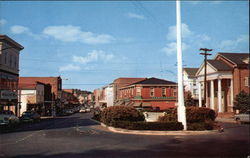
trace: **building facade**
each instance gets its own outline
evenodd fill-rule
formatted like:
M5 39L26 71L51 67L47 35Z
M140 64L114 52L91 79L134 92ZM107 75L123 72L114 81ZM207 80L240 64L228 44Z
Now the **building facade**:
M184 88L185 92L190 92L192 96L193 99L197 99L198 101L198 84L197 79L195 75L199 68L183 68L183 80Z
M141 81L147 78L133 78L121 77L123 78L118 78L113 81L114 101L115 103L119 101L119 100L123 98L120 98L120 88L124 87L125 86L129 85L133 83Z
M220 113L227 112L234 112L234 99L237 94L242 90L249 94L249 53L218 53L213 60L207 60L207 81L204 85L204 62L200 67L196 74L198 82L199 90L199 106L202 106L203 94L201 84L207 87L207 91L206 92L207 96L206 101L207 104L205 106L215 110Z
M153 107L162 110L174 107L176 106L177 94L177 84L174 82L156 78L148 78L143 80L120 88L120 97L119 95L120 101L120 105L129 105L137 107L139 106L144 107Z
M50 94L51 96L51 100L45 100L46 105L49 107L51 107L49 112L53 115L53 116L57 114L55 113L61 112L63 107L62 100L62 80L60 76L56 77L20 77L19 80L23 82L22 83L27 85L30 84L37 82L40 82L47 85L50 85L51 89L50 93L44 95L46 95L46 99L49 99Z
M0 110L9 110L13 111L18 117L19 113L18 97L17 95L18 91L18 87L19 67L19 59L20 51L25 48L9 37L5 35L0 35Z
M19 83L18 93L20 104L21 102L20 110L20 114L21 114L25 111L31 110L35 111L41 115L44 115L45 111L44 96L45 90L45 86L43 83L37 82L33 84L27 84Z

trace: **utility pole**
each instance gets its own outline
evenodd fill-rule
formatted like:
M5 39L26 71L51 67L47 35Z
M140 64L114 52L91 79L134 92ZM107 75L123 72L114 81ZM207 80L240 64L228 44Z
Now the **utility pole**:
M212 51L212 49L204 48L200 48L200 51L204 51L204 53L201 53L199 54L204 55L204 102L203 107L206 107L206 95L207 83L206 85L207 78L206 80L207 74L207 56L209 55L213 55L206 52L208 52Z
M177 38L176 42L177 48L177 55L178 79L178 106L177 113L178 121L182 123L185 131L186 129L187 131L186 114L186 109L184 104L184 100L183 83L183 79L182 62L182 53L181 30L181 4L180 0L176 0L176 32Z

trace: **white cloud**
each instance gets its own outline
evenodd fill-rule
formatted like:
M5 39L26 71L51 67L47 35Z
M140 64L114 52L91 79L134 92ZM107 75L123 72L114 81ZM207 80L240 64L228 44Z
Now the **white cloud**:
M82 69L78 66L71 64L69 64L64 66L59 67L59 70L60 72L65 71L77 71Z
M134 13L129 13L126 15L130 18L138 19L143 20L145 19L145 16L143 15L138 14Z
M161 51L165 52L167 56L168 55L169 56L177 53L177 49L176 42L169 42L171 43L167 43L166 47L162 48ZM182 49L183 51L187 49L189 47L186 43L182 43Z
M188 25L184 23L182 23L182 38L186 38L192 36L194 33L190 30ZM168 28L167 39L168 40L176 40L176 24L175 26L171 26Z
M45 28L44 27L43 34L44 34L52 37L58 40L60 40L66 42L77 42L77 41L88 44L104 44L109 43L115 40L115 38L110 35L106 34L97 34L90 32L83 32L79 26L65 25L67 26L61 25L63 26L49 26Z
M24 26L18 25L14 25L16 26L12 26L10 29L13 34L17 34L28 33L30 32L29 28Z
M4 19L0 19L0 26L2 26L6 24L8 22Z
M73 56L73 61L78 63L85 64L92 62L101 61L106 62L111 60L114 59L114 55L113 54L109 54L101 50L94 50L90 52L86 55L88 56Z
M219 45L219 49L222 51L236 51L240 49L239 47L243 44L248 46L249 49L249 35L242 35L237 38L238 39L232 40L225 40L221 41Z
M212 40L211 39L208 35L204 34L198 34L192 31L187 24L183 23L182 24L182 40L183 38L182 46L182 50L184 51L190 48L192 47L190 46L196 47L200 47L198 46L204 45L202 44L206 41ZM168 42L167 43L165 47L160 50L164 52L168 55L171 55L176 53L176 25L175 25L168 27L168 31L166 37Z
M25 34L33 37L37 39L39 39L42 37L40 35L36 34L35 34L27 27L19 25L15 25L10 28L11 33L16 34Z

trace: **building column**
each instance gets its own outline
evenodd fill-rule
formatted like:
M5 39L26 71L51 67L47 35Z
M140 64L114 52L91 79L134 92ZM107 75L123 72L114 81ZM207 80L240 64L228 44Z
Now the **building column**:
M233 88L233 79L231 79L230 82L230 90L231 98L230 96L231 100L231 105L233 108L234 95L233 91L234 93Z
M213 109L214 109L214 80L211 80L210 85L210 108Z
M201 82L198 82L198 88L199 102L199 107L202 107L202 100L201 87Z
M221 99L221 79L218 79L218 112L222 112L222 105L221 102L222 104Z

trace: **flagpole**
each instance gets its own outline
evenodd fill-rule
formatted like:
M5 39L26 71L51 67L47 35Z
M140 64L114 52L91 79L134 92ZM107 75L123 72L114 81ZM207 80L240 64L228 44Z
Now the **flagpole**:
M182 49L181 32L181 7L180 0L176 0L176 30L177 38L176 39L177 43L177 57L178 75L178 106L177 111L178 121L182 123L184 127L184 130L187 130L186 117L186 109L184 104L184 100L183 83L183 77L182 72L183 74L182 67Z

